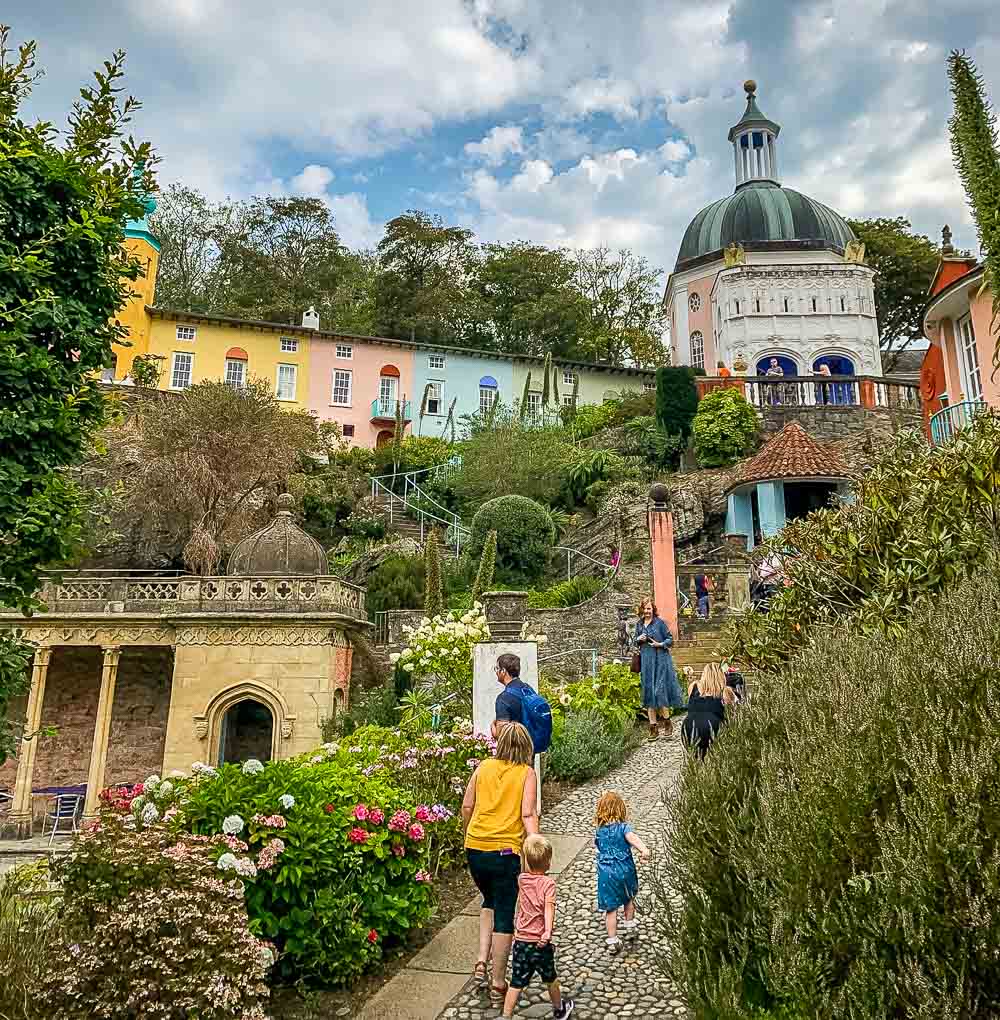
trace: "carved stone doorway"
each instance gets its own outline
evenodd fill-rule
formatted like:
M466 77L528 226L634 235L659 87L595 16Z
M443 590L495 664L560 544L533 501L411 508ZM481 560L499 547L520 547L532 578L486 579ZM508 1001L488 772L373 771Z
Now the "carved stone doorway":
M219 763L238 763L251 759L266 761L271 760L274 743L274 718L271 708L259 701L249 698L235 703L227 709L221 721L219 744Z

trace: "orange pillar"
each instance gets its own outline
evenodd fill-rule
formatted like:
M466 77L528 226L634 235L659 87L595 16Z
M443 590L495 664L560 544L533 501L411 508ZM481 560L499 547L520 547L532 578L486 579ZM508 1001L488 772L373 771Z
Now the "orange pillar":
M664 502L656 501L655 496L648 512L648 528L650 537L653 590L653 597L661 617L667 624L675 641L679 638L676 571L672 515Z
M876 401L875 386L873 381L869 379L862 379L860 382L860 401L862 406L868 409L872 409L876 407Z

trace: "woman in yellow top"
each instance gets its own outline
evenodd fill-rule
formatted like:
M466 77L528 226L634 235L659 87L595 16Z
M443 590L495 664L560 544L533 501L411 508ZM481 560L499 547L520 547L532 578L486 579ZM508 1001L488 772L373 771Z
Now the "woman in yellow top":
M518 878L521 868L521 846L527 835L539 833L536 806L537 787L533 767L533 744L527 729L519 723L507 723L500 729L495 757L481 762L470 779L462 805L466 852L470 873L483 898L480 920L479 953L474 975L484 984L487 979L487 962L492 944L493 971L490 998L501 1003L506 992L505 974L514 932L514 917L518 893Z

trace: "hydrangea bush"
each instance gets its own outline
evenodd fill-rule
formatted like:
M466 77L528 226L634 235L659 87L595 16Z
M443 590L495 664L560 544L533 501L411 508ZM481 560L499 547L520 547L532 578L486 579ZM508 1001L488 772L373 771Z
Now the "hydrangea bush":
M389 658L401 669L412 676L413 682L429 682L443 695L452 694L467 695L471 692L473 668L473 647L477 642L490 639L490 631L480 603L476 603L465 613L452 612L431 619L425 618L417 628L404 627L408 643L401 653L395 653Z
M133 815L105 811L101 822L86 828L67 855L54 858L52 866L63 893L57 924L53 924L54 956L59 965L47 968L35 995L41 1016L76 1018L137 1016L167 1020L197 1017L202 1020L265 1020L263 1005L269 992L264 979L275 955L269 946L252 935L241 882L220 873L214 857L223 837L195 836L174 831L162 823L138 826Z

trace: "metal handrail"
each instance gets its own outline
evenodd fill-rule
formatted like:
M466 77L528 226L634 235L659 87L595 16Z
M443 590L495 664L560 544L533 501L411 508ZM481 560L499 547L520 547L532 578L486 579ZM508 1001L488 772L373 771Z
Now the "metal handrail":
M567 580L571 580L573 576L571 563L574 556L579 556L587 560L601 568L606 576L614 572L615 568L610 564L601 561L580 550L564 546L558 545L553 547L553 552L565 552L567 555Z
M537 658L538 665L544 662L563 657L567 655L575 654L583 652L590 653L591 657L591 676L596 677L598 670L598 648L575 648Z
M388 503L389 523L392 524L394 520L394 507L397 500L411 515L416 515L420 526L420 540L422 544L425 540L426 524L428 520L444 526L446 530L446 534L450 533L454 542L456 556L460 555L462 546L462 539L468 535L468 531L461 524L455 514L454 521L448 521L411 503L373 477L373 498L382 493L389 497Z
M987 407L986 402L980 399L963 401L946 406L930 417L930 423L931 440L934 445L939 445L949 440L959 431L968 425L978 414L983 412Z

